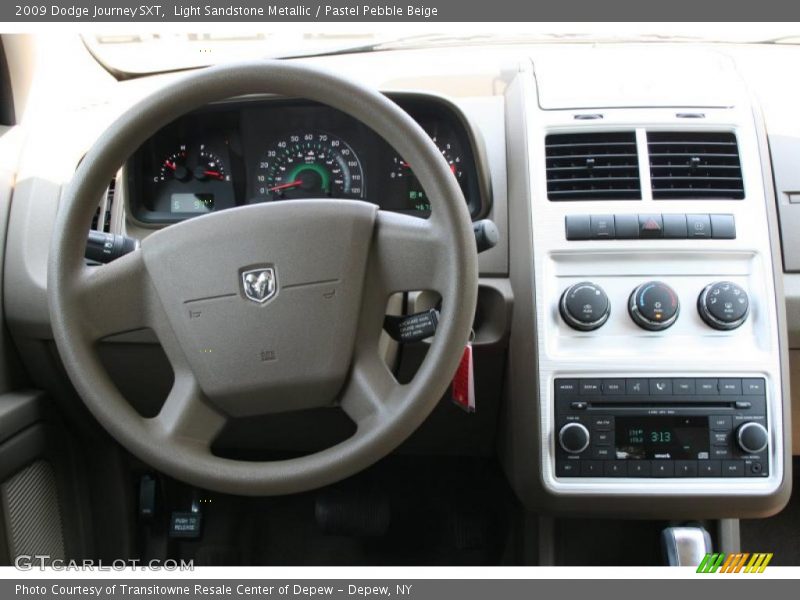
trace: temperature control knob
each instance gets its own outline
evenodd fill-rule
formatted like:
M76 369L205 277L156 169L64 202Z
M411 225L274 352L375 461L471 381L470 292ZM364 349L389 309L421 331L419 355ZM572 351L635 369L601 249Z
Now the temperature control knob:
M601 287L591 282L581 282L571 286L565 290L560 299L559 308L561 316L570 327L580 331L590 331L600 328L607 320L610 313L610 304L607 296Z
M742 451L749 454L756 454L761 452L767 448L769 436L765 427L758 423L754 422L747 422L738 427L736 434L736 439L738 444Z
M679 300L675 291L665 283L657 281L651 281L642 284L635 288L629 299L629 313L633 321L642 328L651 331L657 331L667 329L677 320L679 312Z
M579 423L571 422L564 425L559 432L559 443L562 449L568 453L573 454L578 454L582 452L588 447L590 440L590 436L589 432L585 426Z
M746 291L735 283L724 281L709 284L701 293L698 299L698 310L701 317L710 327L719 330L730 330L735 329L742 325L747 318L749 310L749 300Z

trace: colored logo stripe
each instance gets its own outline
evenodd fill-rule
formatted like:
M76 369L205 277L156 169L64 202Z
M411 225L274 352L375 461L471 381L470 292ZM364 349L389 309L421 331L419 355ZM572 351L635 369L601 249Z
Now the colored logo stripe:
M773 553L735 553L727 555L723 553L710 553L705 555L703 559L697 568L697 573L714 573L718 571L721 573L763 573L773 556Z

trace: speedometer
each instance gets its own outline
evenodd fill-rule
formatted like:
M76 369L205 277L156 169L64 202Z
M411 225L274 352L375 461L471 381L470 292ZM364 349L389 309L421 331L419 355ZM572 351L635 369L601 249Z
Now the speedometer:
M362 199L365 193L365 183L360 160L350 145L339 137L323 132L302 132L283 137L271 146L261 158L257 166L255 191L261 201L273 200L313 198L328 198Z

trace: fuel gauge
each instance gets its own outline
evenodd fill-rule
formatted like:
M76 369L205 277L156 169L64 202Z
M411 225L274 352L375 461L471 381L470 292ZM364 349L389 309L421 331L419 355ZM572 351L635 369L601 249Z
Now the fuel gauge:
M222 161L202 143L194 161L186 145L181 145L177 151L166 156L161 162L158 174L154 177L154 182L163 182L174 180L185 183L194 180L204 181L209 180L230 181L230 178Z
M389 175L390 179L399 182L405 182L406 210L422 213L429 213L431 209L429 200L413 173L412 166L399 156L394 156L392 162L392 169ZM462 157L451 142L432 136L433 141L447 162L451 171L464 190L464 172L462 166Z

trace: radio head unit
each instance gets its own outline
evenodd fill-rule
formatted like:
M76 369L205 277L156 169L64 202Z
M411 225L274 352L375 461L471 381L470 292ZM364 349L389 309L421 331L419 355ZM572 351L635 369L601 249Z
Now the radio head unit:
M716 477L767 477L769 473L769 434L766 416L766 381L762 378L665 378L593 379L555 379L556 477L653 477L657 478Z

